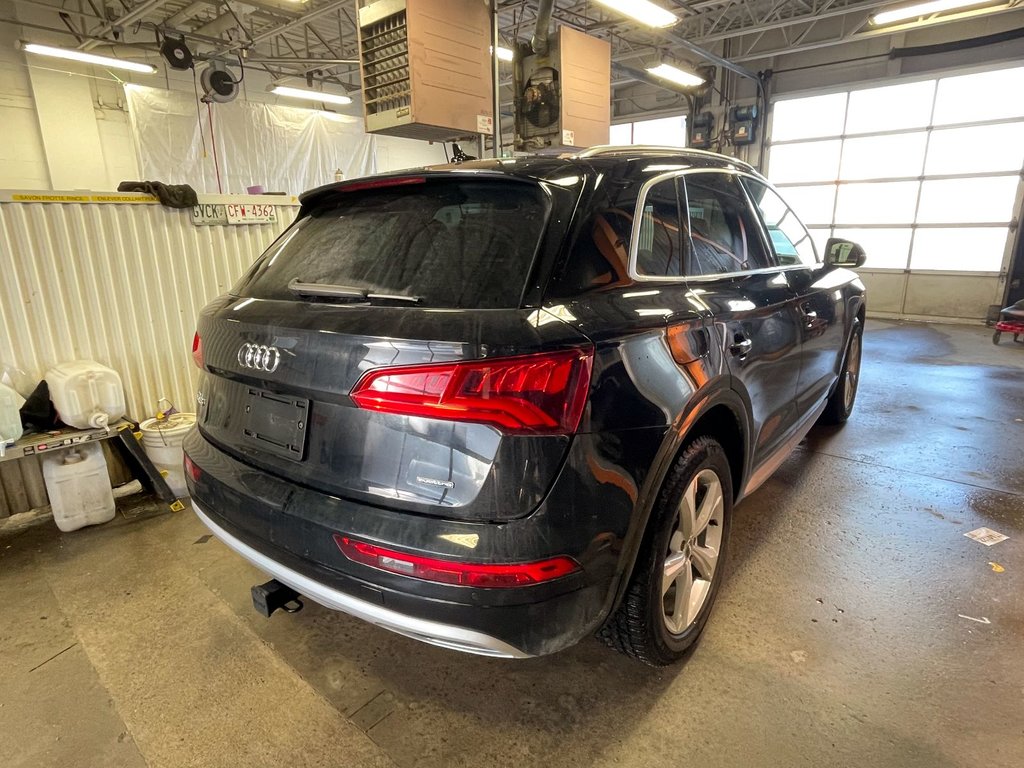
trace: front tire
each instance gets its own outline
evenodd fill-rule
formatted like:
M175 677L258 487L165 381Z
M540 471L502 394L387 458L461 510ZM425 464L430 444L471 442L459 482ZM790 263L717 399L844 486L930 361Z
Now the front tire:
M733 498L731 469L726 454L718 442L703 436L687 446L668 475L656 503L628 590L620 606L598 633L599 638L612 647L651 666L666 666L682 658L698 639L707 621L722 580L727 550Z
M852 413L856 398L860 376L863 328L859 318L855 318L843 360L842 372L819 420L822 424L843 425Z

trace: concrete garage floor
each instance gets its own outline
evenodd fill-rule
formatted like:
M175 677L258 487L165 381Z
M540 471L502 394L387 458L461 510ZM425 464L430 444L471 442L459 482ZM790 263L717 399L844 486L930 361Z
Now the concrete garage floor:
M428 647L312 605L297 615L264 619L250 610L248 588L262 577L208 535L193 515L137 507L107 526L61 536L50 523L3 535L0 546L0 765L13 766L530 766L953 766L1024 766L1024 345L993 345L985 328L868 322L862 389L854 419L842 430L817 430L760 491L736 509L730 574L703 641L687 664L667 670L648 670L590 641L553 657L517 662L482 659ZM1012 538L988 548L961 534L986 525Z

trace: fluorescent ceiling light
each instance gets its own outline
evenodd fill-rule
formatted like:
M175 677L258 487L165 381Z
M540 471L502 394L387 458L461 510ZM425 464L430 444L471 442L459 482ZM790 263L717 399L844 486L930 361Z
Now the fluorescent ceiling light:
M514 59L514 53L512 49L502 46L498 46L497 51L497 57L500 61L507 62L512 62ZM491 49L493 53L493 46Z
M102 66L127 70L140 73L152 74L158 69L152 65L97 55L77 50L71 50L33 43L21 43L21 49L30 53L76 61Z
M663 63L655 67L647 68L647 72L657 77L685 87L694 87L702 85L705 81L702 77L691 72L687 71L666 63Z
M675 14L647 0L596 0L599 4L651 27L666 27L676 23L678 19Z
M933 0L904 7L883 11L873 15L870 20L876 25L883 25L896 22L904 21L942 12L968 8L989 3L993 0Z
M316 91L285 86L274 86L270 92L277 95L312 101L342 105L348 105L352 103L352 99L344 95L338 95Z

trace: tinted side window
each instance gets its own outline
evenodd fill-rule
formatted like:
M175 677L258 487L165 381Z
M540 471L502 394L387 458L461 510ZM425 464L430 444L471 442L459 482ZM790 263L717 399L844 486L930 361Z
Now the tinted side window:
M771 266L760 232L760 226L742 190L733 176L723 173L697 173L684 176L692 245L689 273L695 276L738 272L764 268Z
M638 213L640 223L637 239L637 255L636 266L637 274L643 276L681 276L683 263L681 230L675 178L659 182L650 188Z
M548 296L555 298L573 297L579 294L629 282L627 271L629 244L632 229L633 213L637 203L639 183L611 175L602 184L578 228L575 239L564 261L554 272L548 287Z
M624 168L610 173L604 178L578 227L575 239L564 261L554 272L549 283L547 295L552 298L572 297L585 292L632 283L627 270L640 192L644 179L636 179L631 169ZM660 184L650 190L651 194L640 213L641 222L637 245L638 253L638 270L645 275L681 275L682 243L687 239L679 234L679 213L674 185L671 181L664 187Z
M770 236L772 247L778 263L785 265L801 264L812 266L819 262L811 237L796 215L775 191L766 185L753 179L744 178L743 183L760 211Z

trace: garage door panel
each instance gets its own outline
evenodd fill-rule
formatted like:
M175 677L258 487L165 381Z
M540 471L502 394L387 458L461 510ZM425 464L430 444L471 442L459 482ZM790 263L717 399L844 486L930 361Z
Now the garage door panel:
M876 272L869 270L860 270L860 276L866 287L867 293L867 305L870 312L897 313L901 311L907 275L902 272Z
M872 269L906 269L909 260L912 232L911 228L907 228L836 229L834 236L856 242L864 248L867 256L865 267Z
M927 131L905 134L847 139L843 148L840 178L853 180L862 179L878 179L920 176L924 163L927 140Z
M785 201L796 213L804 224L810 227L830 224L833 216L836 192L835 184L823 185L783 187L780 191L781 195Z
M896 130L927 126L930 119L936 81L930 80L861 90L851 92L845 133L850 134Z
M915 270L937 270L982 272L986 271L997 272L1001 269L1009 231L1005 227L952 228L920 228L915 235L910 267Z
M925 173L931 175L981 173L1019 170L1024 164L1024 121L1020 122L937 130L933 131L928 148L928 156Z
M1018 176L932 180L923 182L917 222L930 224L957 223L1008 223L1013 217L1016 190L1019 182Z
M999 276L945 275L911 273L908 278L907 291L903 312L910 315L973 319L984 319L988 307L992 304L1000 289Z
M827 140L788 145L781 145L771 148L771 158L772 180L779 183L788 183L833 181L838 177L842 142L838 140Z
M1024 117L1024 67L1007 69L949 77L940 80L937 91L933 124L940 125L967 122L976 122L1015 117Z
M837 136L843 132L846 109L847 93L839 93L806 98L779 101L774 105L772 133L773 141L784 141L827 136Z
M915 181L902 182L858 183L840 185L835 215L836 225L889 224L911 224L914 219L919 183Z

